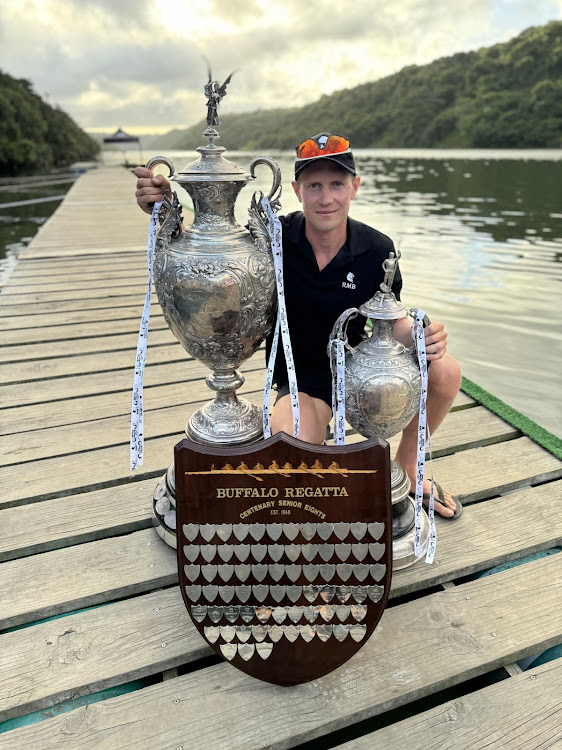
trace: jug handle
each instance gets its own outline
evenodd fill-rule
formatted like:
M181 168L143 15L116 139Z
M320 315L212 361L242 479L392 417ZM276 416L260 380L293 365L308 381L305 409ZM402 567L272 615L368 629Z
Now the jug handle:
M171 160L164 156L155 156L146 163L145 168L152 171L154 167L160 164L163 164L168 167L169 171L168 177L172 177L175 171L175 168Z
M173 162L165 156L155 156L145 164L145 168L152 171L154 167L160 164L164 164L168 168L169 172L168 178L171 178L175 172L175 168ZM164 201L159 213L159 220L161 226L166 219L167 219L174 206L171 191L167 191L168 194L164 194ZM157 246L157 251L162 250L160 242ZM177 207L176 213L179 215L179 208ZM181 226L181 215L179 221ZM155 204L148 204L152 206Z
M279 166L276 161L269 157L265 156L258 156L250 163L250 171L251 177L255 179L255 167L262 163L269 166L273 174L273 180L271 189L267 197L270 202L277 201L281 195L279 190L279 195L275 196L275 195L281 184L281 171Z
M422 323L424 329L430 325L431 321L426 313L423 318ZM408 312L408 316L414 320L416 315L418 311L418 308L411 308ZM415 344L414 344L406 350L413 354L416 350ZM429 369L431 362L427 363Z
M350 320L356 317L359 313L358 308L349 308L339 315L333 326L327 348L327 352L330 362L332 373L334 373L335 347L334 345L337 340L343 341L345 349L353 355L354 349L348 343L347 330L347 326Z
M333 326L330 338L330 341L337 339L343 340L345 346L348 351L353 351L353 349L348 343L347 330L347 326L350 320L356 317L359 313L358 308L349 308L340 314Z

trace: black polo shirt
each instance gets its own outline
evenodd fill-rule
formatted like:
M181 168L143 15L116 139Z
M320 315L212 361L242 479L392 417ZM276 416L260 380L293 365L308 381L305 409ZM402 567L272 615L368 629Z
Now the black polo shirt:
M311 246L305 235L305 220L301 211L280 217L283 229L283 254L284 284L289 328L298 384L317 381L323 392L332 387L327 347L333 325L340 314L349 307L358 307L374 295L384 277L382 264L394 247L391 239L380 232L358 221L348 218L346 242L326 267L320 271ZM349 322L348 329L349 342L353 347L362 340L366 318L359 316ZM281 388L287 381L286 368L281 344L278 348L273 380ZM392 289L398 299L402 285L400 272L397 268ZM273 333L267 338L266 346L267 358L271 348Z

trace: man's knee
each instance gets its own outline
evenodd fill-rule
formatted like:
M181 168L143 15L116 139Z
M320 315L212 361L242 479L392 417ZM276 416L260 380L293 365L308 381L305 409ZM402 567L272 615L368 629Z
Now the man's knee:
M323 403L317 403L318 400L311 397L305 393L299 392L300 412L300 418L299 439L314 444L320 444L324 442L326 427L331 417L330 407ZM292 436L293 423L290 396L283 397L276 403L272 412L271 420L272 432L284 431Z
M446 354L442 359L433 361L429 369L428 380L428 385L431 390L443 396L454 398L460 389L461 379L461 371L459 363L450 355Z

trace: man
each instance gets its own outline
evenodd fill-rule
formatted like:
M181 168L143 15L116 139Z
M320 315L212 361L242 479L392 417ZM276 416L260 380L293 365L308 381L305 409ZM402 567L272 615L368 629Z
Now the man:
M311 443L322 444L331 415L331 375L326 351L330 332L337 317L349 307L359 307L377 291L383 278L382 263L393 249L393 242L380 232L348 217L350 204L355 198L360 184L350 143L342 136L320 133L298 145L293 188L303 210L280 218L283 226L284 283L287 306L287 314L299 391L300 413L300 439ZM429 429L432 435L447 414L460 387L460 369L457 362L447 353L447 334L442 323L432 322L425 330L427 358L431 364L428 380L427 413ZM292 414L286 369L280 346L275 364L274 379L278 389L278 396L271 417L272 432L283 431L292 435ZM170 184L162 175L154 176L142 166L133 170L138 178L136 195L139 206L150 214L153 202L162 200ZM395 459L407 472L414 488L417 462L417 415L404 430ZM447 518L458 518L462 509L460 502L439 486L435 506L436 512ZM412 345L410 318L396 321L393 332L396 339L407 347ZM354 346L361 340L365 319L358 316L348 326L349 342ZM399 298L402 281L398 270L393 285L393 291ZM424 501L427 506L431 482L424 480ZM267 342L268 353L271 346L271 335Z

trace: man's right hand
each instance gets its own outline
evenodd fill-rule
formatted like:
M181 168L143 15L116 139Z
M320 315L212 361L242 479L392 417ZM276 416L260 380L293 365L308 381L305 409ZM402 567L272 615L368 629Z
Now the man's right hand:
M137 166L132 172L138 177L135 194L139 207L147 213L151 214L154 203L164 200L165 193L170 197L170 183L164 175L155 175L149 170L141 166Z

